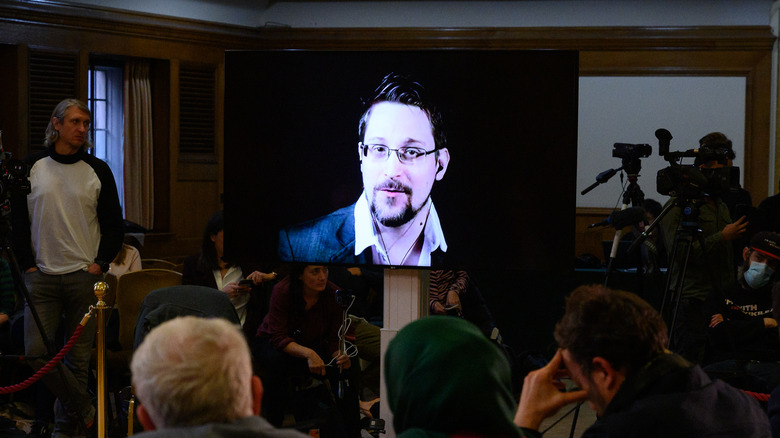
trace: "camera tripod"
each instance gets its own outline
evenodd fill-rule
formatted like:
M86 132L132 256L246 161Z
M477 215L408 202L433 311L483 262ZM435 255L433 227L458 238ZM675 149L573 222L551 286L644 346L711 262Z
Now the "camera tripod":
M662 317L667 320L668 332L667 348L673 338L677 316L691 253L694 242L698 242L702 249L704 245L704 239L698 225L699 204L702 200L682 198L677 197L667 204L658 216L632 244L629 250L643 242L673 208L679 208L681 213L680 223L676 231L671 252L660 310ZM682 242L684 255L680 258L680 249ZM672 286L672 282L674 274L678 274L676 280ZM670 305L673 305L670 316L668 313Z
M633 158L623 158L621 168L627 173L628 185L622 194L622 206L621 210L625 210L630 205L637 207L641 207L644 202L644 194L638 183L639 172L641 169L641 162L639 158L635 157ZM604 286L608 286L609 279L614 269L614 262L617 257L617 252L622 235L622 229L616 228L609 257L607 264L605 273ZM629 249L628 254L632 253Z

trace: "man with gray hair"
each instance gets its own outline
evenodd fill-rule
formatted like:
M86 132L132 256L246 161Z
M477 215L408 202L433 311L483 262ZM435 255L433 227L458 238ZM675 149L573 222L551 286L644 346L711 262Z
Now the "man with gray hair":
M25 306L24 326L25 336L25 353L34 369L42 367L53 353L47 343L61 330L66 340L71 337L91 305L96 302L93 290L94 284L102 279L122 245L124 233L124 223L114 176L106 163L87 152L92 115L85 103L75 99L65 99L55 107L46 130L43 150L31 154L23 160L29 169L30 194L11 192L13 244L29 295L30 304ZM87 390L89 364L95 333L95 324L92 318L64 360L64 366L46 375L43 380L56 397L54 438L70 437L94 424L95 410ZM39 317L40 327L32 316L33 308Z
M132 380L136 395L141 403L137 411L138 419L147 431L139 435L145 437L244 437L299 438L308 436L292 429L277 429L260 416L263 388L259 377L253 375L249 348L239 328L222 319L207 319L187 316L170 320L153 329L137 349L131 362Z

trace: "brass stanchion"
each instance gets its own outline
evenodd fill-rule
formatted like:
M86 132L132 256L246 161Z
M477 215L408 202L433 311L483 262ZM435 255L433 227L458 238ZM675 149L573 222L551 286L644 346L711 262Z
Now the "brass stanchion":
M96 326L97 324L96 343L97 373L97 438L106 438L106 388L105 365L105 322L104 311L109 308L103 300L109 287L106 282L100 281L94 284L94 293L98 300L95 310L97 311Z
M134 412L135 398L131 394L128 406L128 415L127 436L132 436L134 433L133 429L134 427Z

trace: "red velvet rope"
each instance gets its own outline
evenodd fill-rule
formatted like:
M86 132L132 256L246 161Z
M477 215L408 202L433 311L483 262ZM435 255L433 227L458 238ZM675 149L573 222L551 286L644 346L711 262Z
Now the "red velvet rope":
M0 394L10 394L25 389L37 381L54 368L72 348L85 328L84 325L79 324L76 328L73 334L69 340L56 356L29 378L22 382L17 384L5 387L0 387Z
M742 390L745 393L758 401L763 402L768 402L769 398L770 398L770 394L753 392L752 391Z

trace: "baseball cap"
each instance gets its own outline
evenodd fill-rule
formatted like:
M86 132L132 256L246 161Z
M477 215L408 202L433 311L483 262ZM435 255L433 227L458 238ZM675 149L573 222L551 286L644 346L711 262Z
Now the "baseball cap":
M750 248L774 259L780 260L780 235L770 232L763 231L756 234L751 238L749 245Z

